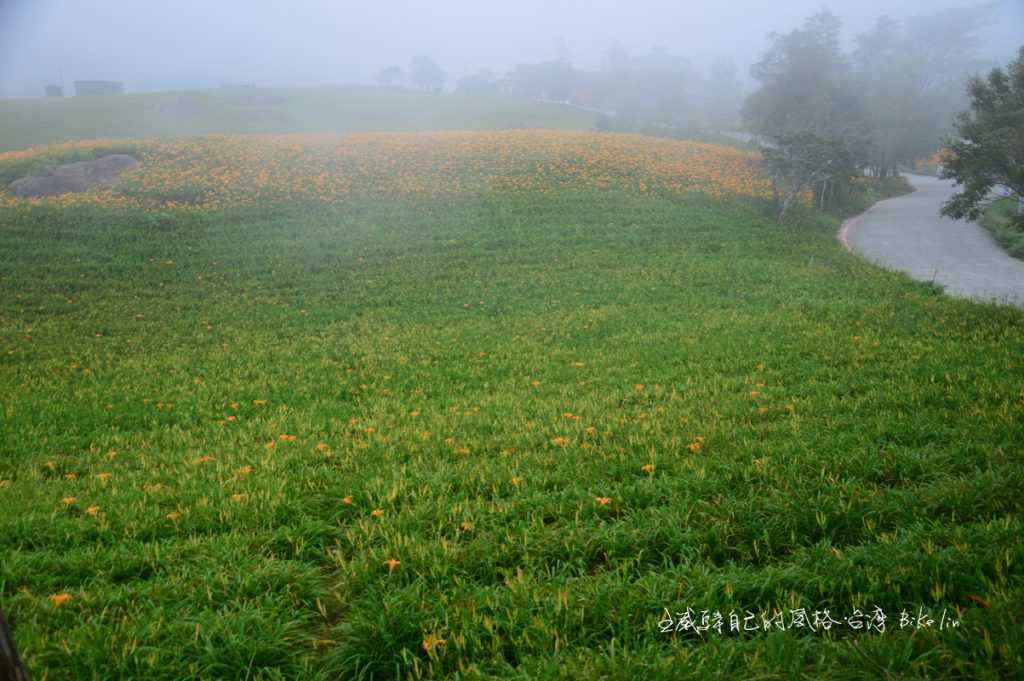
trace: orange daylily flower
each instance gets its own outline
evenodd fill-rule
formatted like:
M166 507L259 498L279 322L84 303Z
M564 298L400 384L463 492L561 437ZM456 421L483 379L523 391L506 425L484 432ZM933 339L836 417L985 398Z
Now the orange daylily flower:
M52 603L54 607L58 607L71 600L72 596L64 591L60 593L53 594L48 597L48 600Z
M446 640L444 639L433 637L427 637L421 642L421 646L424 651L428 653L435 648L446 646Z

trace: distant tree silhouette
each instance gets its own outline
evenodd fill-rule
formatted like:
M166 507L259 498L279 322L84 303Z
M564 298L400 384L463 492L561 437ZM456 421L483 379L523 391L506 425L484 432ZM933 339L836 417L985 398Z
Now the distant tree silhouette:
M473 74L463 77L458 80L456 86L456 91L471 94L493 94L498 92L499 88L498 82L494 73L489 69L483 69Z
M399 67L394 65L383 69L377 74L376 79L379 86L386 87L390 87L396 85L404 79L404 71Z
M884 16L879 18L874 26L858 36L852 58L855 75L854 89L863 102L867 122L872 129L869 161L874 174L880 177L895 173L900 164L911 165L915 160L932 156L938 141L950 133L953 116L967 105L963 84L969 76L989 66L977 56L981 43L977 35L991 19L993 5L980 4L949 10L941 10L899 21Z
M810 17L801 28L782 35L774 33L771 47L751 69L751 75L760 82L760 88L746 98L742 115L752 131L760 136L765 167L772 180L778 221L782 222L787 210L803 191L814 188L816 204L823 208L826 191L831 184L844 184L859 173L865 161L868 131L861 112L861 105L851 84L849 64L840 50L840 21L832 12L822 10Z
M417 56L412 59L410 66L410 80L417 87L426 91L436 92L442 89L447 78L447 74L438 66L434 60L426 56Z

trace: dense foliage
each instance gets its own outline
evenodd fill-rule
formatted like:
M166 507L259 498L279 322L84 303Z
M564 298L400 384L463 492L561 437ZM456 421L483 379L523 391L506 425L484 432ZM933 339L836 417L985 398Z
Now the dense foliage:
M872 29L858 36L856 51L848 57L841 49L839 18L824 10L810 17L801 28L774 37L771 47L751 71L760 87L747 98L742 116L763 145L766 160L783 158L786 162L766 164L775 186L780 221L787 209L786 197L810 178L816 205L826 207L834 195L843 193L853 179L869 172L881 180L932 155L950 129L950 124L962 101L963 80L981 63L974 56L975 34L992 8L979 6L932 13L900 23L883 16Z
M957 128L958 137L950 142L943 175L955 179L962 188L943 208L944 213L955 218L978 219L995 198L991 195L995 188L1004 188L1010 191L1013 198L1024 199L1024 46L1017 58L1004 69L995 69L985 78L975 77L969 82L970 110L959 116ZM1024 230L1024 215L1017 215L1017 223Z

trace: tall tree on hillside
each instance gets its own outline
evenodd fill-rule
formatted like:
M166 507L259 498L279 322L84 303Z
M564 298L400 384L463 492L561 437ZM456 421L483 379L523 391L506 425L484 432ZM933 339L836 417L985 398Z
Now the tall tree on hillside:
M874 27L858 36L856 49L853 56L868 118L872 127L869 155L869 166L878 177L885 177L894 171L898 162L910 160L928 137L925 113L924 93L920 83L920 66L917 60L907 52L903 26L898 22L884 15L878 19Z
M786 134L776 139L776 143L762 149L765 167L772 178L777 208L777 219L781 222L794 201L803 193L838 177L848 177L857 172L857 160L843 140L825 137L807 130ZM818 193L819 197L823 199L824 194Z
M921 15L902 23L882 16L871 29L858 36L853 61L857 73L858 89L863 95L868 120L874 130L870 153L870 165L878 176L883 177L893 172L899 163L909 163L923 156L929 156L951 128L956 112L965 106L963 85L969 75L983 66L975 56L977 44L976 31L983 27L991 11L987 4Z
M962 86L969 77L986 66L985 62L977 57L977 49L983 45L978 33L993 21L994 2L983 3L932 12L911 17L906 23L906 35L912 49L923 60L924 84L928 89L952 86L962 95Z
M962 188L942 208L943 214L959 219L977 219L992 200L991 193L997 184L1008 188L1020 201L1024 196L1024 47L1021 47L1015 60L1004 69L996 68L986 78L972 77L967 87L971 108L959 116L956 126L958 137L947 145L951 155L944 166L943 177L955 179ZM1024 227L1024 215L1017 215L1018 224Z
M810 17L802 27L783 35L773 34L770 50L751 68L751 75L760 82L760 87L746 99L742 111L743 117L750 127L765 142L762 150L766 168L773 181L777 218L781 222L796 196L813 188L818 205L822 205L832 183L845 181L856 172L864 152L866 131L860 103L850 85L849 65L841 52L839 40L840 22L831 12L821 11Z
M442 89L447 78L447 74L438 66L434 60L426 56L417 56L412 59L410 66L410 72L409 76L412 83L417 87L426 91L437 92Z
M803 130L825 135L848 117L839 109L838 95L847 82L848 66L840 50L839 40L840 20L828 10L817 13L808 19L802 28L783 35L772 34L772 45L759 62L751 66L751 74L760 84L760 88L747 98L742 111L744 118L755 132L770 139L776 139Z

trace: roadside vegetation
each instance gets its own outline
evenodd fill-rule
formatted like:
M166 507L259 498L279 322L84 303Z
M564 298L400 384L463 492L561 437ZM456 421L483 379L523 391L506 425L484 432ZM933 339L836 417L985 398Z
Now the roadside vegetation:
M987 228L999 244L1012 256L1024 259L1024 229L1018 209L1018 200L1010 198L1006 198L992 203L981 217L980 224Z
M993 69L985 78L976 75L967 82L971 108L959 115L957 122L957 138L949 142L943 153L947 157L943 167L943 177L955 179L960 189L943 206L942 213L957 219L980 219L1012 254L1019 256L1024 238L1024 215L1018 210L1024 198L1024 45L1016 58L1004 68ZM1010 200L998 199L1000 194Z
M839 221L798 201L789 224L776 225L767 182L737 149L637 137L515 131L360 137L357 147L319 138L213 137L175 143L136 142L145 162L116 186L70 199L6 200L0 210L0 555L0 598L34 678L677 678L685 675L744 678L1009 678L1024 664L1024 529L1021 525L1024 311L944 297L936 287L875 268L843 250L834 237ZM827 631L793 628L729 633L728 615L766 617L803 608L843 622ZM686 608L723 613L725 633L675 631ZM305 191L322 174L325 187L354 176L353 191L327 202ZM888 615L884 633L848 624L878 607ZM200 200L184 205L171 197L192 182ZM255 189L259 167L273 168L266 193Z

